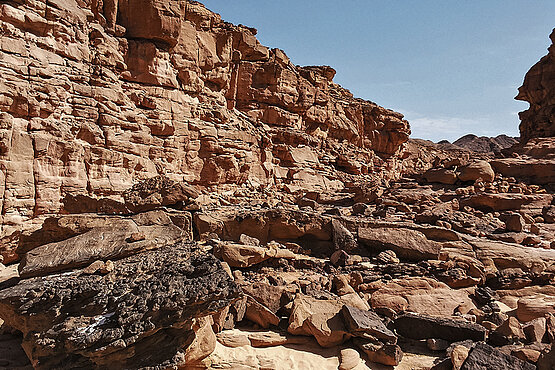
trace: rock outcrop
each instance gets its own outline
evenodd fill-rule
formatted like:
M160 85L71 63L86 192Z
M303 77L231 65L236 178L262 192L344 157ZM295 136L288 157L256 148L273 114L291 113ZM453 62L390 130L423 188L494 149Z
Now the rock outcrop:
M552 44L549 48L549 53L545 56L535 65L531 69L527 74L523 84L516 99L526 101L530 103L530 107L527 111L520 113L521 123L520 127L521 135L521 139L525 142L532 138L555 137L555 116L554 112L555 100L555 28L551 36Z
M293 188L336 191L345 187L339 178L351 174L374 174L378 178L398 178L399 151L410 135L409 125L400 114L354 97L351 93L333 82L335 71L330 67L297 67L278 49L271 50L257 42L255 29L229 24L197 2L184 0L154 1L41 0L33 2L1 3L0 8L0 72L0 221L2 234L10 234L26 221L60 211L67 196L107 197L121 202L125 190L138 181L164 174L173 180L206 186L289 186Z

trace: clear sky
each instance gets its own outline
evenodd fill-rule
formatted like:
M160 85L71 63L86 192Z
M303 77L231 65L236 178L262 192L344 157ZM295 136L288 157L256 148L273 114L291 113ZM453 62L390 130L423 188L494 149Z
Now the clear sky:
M411 124L414 137L438 141L444 139L452 141L468 133L487 136L502 134L518 136L518 112L527 109L528 104L514 100L525 74L546 52L550 44L549 35L555 26L555 0L300 0L200 0L210 9L221 14L224 20L237 24L241 23L259 29L258 38L264 45L284 49L293 62L298 65L330 65L337 70L336 82L351 90L357 96L404 113Z

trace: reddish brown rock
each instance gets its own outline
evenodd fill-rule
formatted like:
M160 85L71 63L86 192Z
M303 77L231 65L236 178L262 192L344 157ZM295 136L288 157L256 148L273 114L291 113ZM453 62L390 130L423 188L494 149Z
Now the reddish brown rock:
M484 161L479 161L462 168L460 174L459 172L458 177L462 182L471 181L475 181L481 178L483 181L490 182L494 181L495 174L491 166L488 162Z
M549 53L533 66L526 76L523 84L516 99L526 101L530 103L530 107L527 111L520 113L521 123L520 128L522 141L526 141L532 138L545 137L551 137L555 136L555 118L553 112L553 106L555 105L554 92L555 87L552 82L555 77L555 45L555 28L551 36L552 44L549 48Z
M68 0L46 6L43 1L1 4L0 26L3 30L0 52L3 82L0 86L0 194L2 213L2 237L12 235L20 225L39 216L59 212L67 196L85 196L93 200L104 197L121 202L124 191L142 180L162 175L180 184L214 185L289 186L293 189L339 190L344 187L336 174L375 173L377 178L399 178L400 152L410 133L409 123L400 114L354 97L351 93L333 82L335 71L329 67L296 67L280 49L269 50L258 42L255 29L229 24L197 2L140 0L79 2ZM322 164L322 148L337 147L342 151Z

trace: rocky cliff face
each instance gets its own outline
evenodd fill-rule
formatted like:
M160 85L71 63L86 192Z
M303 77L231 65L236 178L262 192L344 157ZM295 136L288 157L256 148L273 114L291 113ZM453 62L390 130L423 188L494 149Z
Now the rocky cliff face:
M530 107L527 111L520 113L521 123L520 128L522 141L526 141L532 138L549 137L555 136L555 28L550 36L552 44L549 48L549 53L544 57L535 65L531 69L526 75L523 86L519 89L519 93L516 99L526 101L530 103Z
M31 2L19 1L0 4L0 137L0 222L3 234L9 234L25 221L60 211L67 196L110 197L120 201L122 192L136 182L160 174L203 187L224 185L283 186L317 190L341 190L344 186L337 178L350 174L376 174L376 178L398 177L398 153L410 134L409 124L400 114L359 99L332 81L336 71L329 67L300 67L293 65L284 52L278 49L270 50L259 43L252 28L231 25L196 1L108 0L40 0Z

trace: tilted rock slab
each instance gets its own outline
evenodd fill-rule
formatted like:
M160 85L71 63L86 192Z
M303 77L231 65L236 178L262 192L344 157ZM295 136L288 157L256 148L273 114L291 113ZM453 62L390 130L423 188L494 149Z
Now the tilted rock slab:
M36 369L67 368L133 368L183 366L187 347L195 340L193 319L208 316L221 310L239 296L239 290L217 260L211 255L201 252L192 243L164 248L132 256L115 262L114 270L104 275L100 274L86 275L80 270L61 274L22 280L15 285L0 291L0 315L8 325L22 332L24 337L22 345Z

